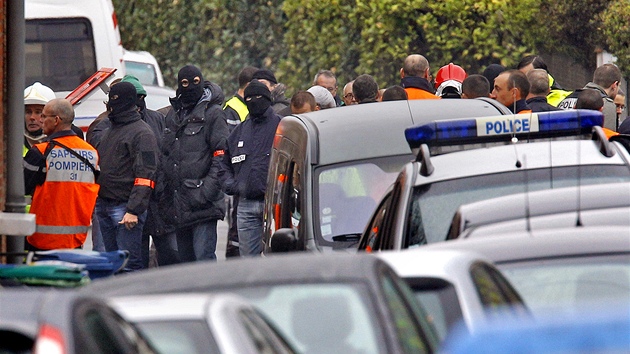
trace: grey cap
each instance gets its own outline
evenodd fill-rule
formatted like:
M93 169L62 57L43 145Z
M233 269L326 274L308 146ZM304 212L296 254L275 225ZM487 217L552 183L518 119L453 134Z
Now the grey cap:
M316 85L309 88L307 91L311 93L315 98L316 103L320 106L320 109L332 108L336 107L336 103L334 98L330 92L325 88L321 86Z

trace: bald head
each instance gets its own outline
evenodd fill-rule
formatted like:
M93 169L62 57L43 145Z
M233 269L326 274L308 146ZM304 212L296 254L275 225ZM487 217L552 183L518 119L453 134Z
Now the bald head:
M407 57L404 62L401 72L402 77L410 76L414 76L428 78L429 61L423 56L418 54L412 54Z
M47 103L46 106L49 106L52 114L59 116L63 126L69 127L73 122L75 114L73 108L72 104L67 99L63 98L55 98Z

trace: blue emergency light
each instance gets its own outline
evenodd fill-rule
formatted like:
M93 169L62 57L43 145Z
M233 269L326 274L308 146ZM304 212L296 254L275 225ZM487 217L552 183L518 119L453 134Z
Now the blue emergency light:
M579 109L558 111L473 118L441 120L405 129L405 136L410 148L414 149L423 144L430 146L443 146L504 141L508 141L513 137L523 137L532 139L567 136L574 136L591 133L593 126L603 126L603 114L599 111Z

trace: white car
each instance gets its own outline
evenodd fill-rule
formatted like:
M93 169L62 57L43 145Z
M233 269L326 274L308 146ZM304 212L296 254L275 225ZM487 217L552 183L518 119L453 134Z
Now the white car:
M517 316L526 315L528 311L518 293L487 256L463 250L435 250L432 244L424 247L395 252L389 251L376 253L376 255L386 261L411 288L420 303L430 315L442 340L454 327L463 321L469 331L474 332L477 327L488 322L497 315L505 316L508 312Z
M162 353L184 353L188 354L203 353L291 353L295 352L282 336L253 306L233 294L206 294L190 293L188 294L166 294L116 297L110 300L110 305L128 321L134 323L144 334L156 349Z
M155 57L147 51L130 51L125 49L123 52L123 58L126 74L136 76L147 92L145 100L148 109L158 110L164 107L170 106L169 98L175 97L175 91L169 87L165 86L161 70Z

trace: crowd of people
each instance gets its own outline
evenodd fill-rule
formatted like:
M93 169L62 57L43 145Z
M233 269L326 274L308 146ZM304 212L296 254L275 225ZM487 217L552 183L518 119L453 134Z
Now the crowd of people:
M630 133L630 120L622 120L626 95L620 90L621 72L614 64L604 64L595 70L592 81L580 90L566 91L557 84L540 56L527 56L512 70L497 64L489 65L482 74L469 74L460 66L450 63L441 67L433 80L428 60L420 54L412 54L405 59L400 70L400 84L381 90L372 75L363 74L346 83L339 95L337 78L331 70L321 70L315 76L309 89L297 91L289 100L285 95L287 86L279 82L272 71L248 66L238 73L238 90L227 101L219 86L205 79L200 69L193 65L185 65L178 71L176 96L168 107L156 111L146 108L146 91L137 78L128 75L111 83L105 110L90 126L84 142L82 130L73 125L74 111L69 101L57 98L52 90L37 81L24 91L25 117L24 158L25 192L33 197L30 212L36 214L37 232L26 239L26 249L32 251L82 247L91 226L93 248L99 251L129 250L128 271L140 270L149 266L149 238L153 240L159 265L216 259L217 222L231 213L226 256L258 256L262 251L264 197L272 144L277 126L284 116L345 106L395 100L428 99L473 99L483 97L495 99L516 114L579 108L603 111L605 134Z

